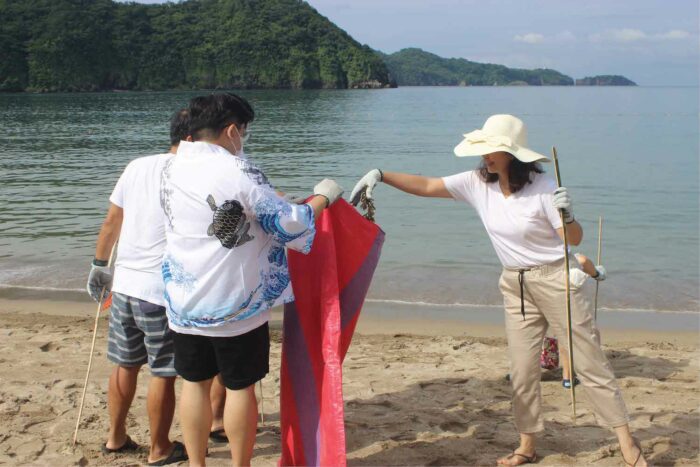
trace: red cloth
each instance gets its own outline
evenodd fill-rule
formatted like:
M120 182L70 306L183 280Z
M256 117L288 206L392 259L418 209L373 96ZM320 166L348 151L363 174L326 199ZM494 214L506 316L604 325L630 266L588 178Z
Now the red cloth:
M289 269L296 301L286 305L284 311L280 406L282 441L281 465L346 465L346 458L342 385L342 363L350 344L357 320L379 258L384 234L378 226L366 220L347 202L339 200L321 214L316 223L317 230L312 249L308 256L292 251L288 253Z

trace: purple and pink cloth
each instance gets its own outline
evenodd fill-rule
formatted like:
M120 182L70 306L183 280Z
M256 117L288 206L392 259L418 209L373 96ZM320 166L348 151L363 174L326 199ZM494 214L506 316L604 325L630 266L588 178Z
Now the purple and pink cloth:
M324 211L316 221L316 235L311 252L305 255L289 250L288 261L295 301L286 305L284 311L280 406L282 453L279 465L327 465L346 466L346 454L342 384L342 364L350 344L368 288L379 259L384 237L383 231L375 224L366 220L347 202L340 200Z

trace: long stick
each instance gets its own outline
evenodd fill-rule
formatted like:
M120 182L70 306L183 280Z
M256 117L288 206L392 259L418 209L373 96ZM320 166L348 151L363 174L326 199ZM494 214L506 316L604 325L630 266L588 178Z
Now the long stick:
M103 288L100 293L100 299L97 308L94 325L92 341L88 364L79 410L72 444L72 448L76 445L81 418L90 374L94 351L96 341L96 337L100 314L102 310L102 304L106 287ZM108 264L111 268L114 259L114 255L116 250L117 243L116 241L112 248Z
M597 261L596 265L600 266L601 262L602 242L602 225L603 221L602 216L599 216L598 241ZM598 297L599 285L599 281L596 281L595 297L594 304L594 317L596 321L597 319Z
M572 411L573 422L576 423L576 404L575 389L574 358L572 340L572 322L571 311L570 288L570 281L569 248L567 231L564 216L563 209L560 213L563 229L563 236L565 259L565 276L566 280L565 284L566 296L567 331L569 358L569 372L571 384L570 386L572 406ZM556 178L558 187L562 186L559 168L556 148L552 146L552 151Z
M260 389L260 395L261 415L261 424L263 427L265 423L264 418L264 404L263 389L262 380L259 381Z

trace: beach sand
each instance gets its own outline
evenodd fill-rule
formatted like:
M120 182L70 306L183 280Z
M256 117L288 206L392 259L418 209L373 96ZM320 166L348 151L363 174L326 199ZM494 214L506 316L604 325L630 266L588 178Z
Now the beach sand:
M502 328L494 324L454 323L445 321L381 319L363 315L344 365L348 464L353 465L490 465L517 445L517 434L512 422L506 346ZM94 319L94 304L85 302L26 299L0 299L0 463L15 465L138 465L146 462L147 450L143 447L135 456L103 455L100 450L108 429L106 402L107 379L112 367L106 357L106 316L100 322L96 351L77 447L70 448L87 364ZM699 465L698 342L694 332L602 331L605 348L618 377L631 417L631 424L648 457L655 465ZM577 391L579 415L575 425L571 422L570 397L554 374L541 383L546 431L541 436L538 451L541 465L623 465L613 434L596 425L583 391ZM279 403L280 326L278 314L272 324L271 372L264 381L265 426L260 426L252 465L276 465L280 453ZM128 422L128 432L141 446L148 443L145 397L149 373L144 368ZM229 465L227 445L210 445L209 465ZM177 416L171 434L181 440Z

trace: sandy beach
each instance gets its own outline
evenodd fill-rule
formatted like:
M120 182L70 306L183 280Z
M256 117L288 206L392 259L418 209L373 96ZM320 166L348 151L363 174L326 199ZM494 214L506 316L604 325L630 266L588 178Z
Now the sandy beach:
M366 314L362 317L344 367L348 464L353 465L490 465L516 445L517 434L512 423L506 347L502 328L496 324L462 323L421 319L387 319ZM77 447L73 450L71 444L91 340L94 306L89 302L0 298L0 465L136 465L146 463L147 449L131 456L103 455L100 450L107 431L106 388L111 365L106 358L106 316L100 322L97 349ZM698 341L695 328L687 332L602 329L606 351L619 378L632 420L631 424L650 461L656 465L699 465ZM562 388L557 375L546 375L542 388L546 430L538 448L541 465L623 465L613 434L596 425L585 397L580 390L576 425L571 424L569 393ZM272 325L271 372L264 381L265 424L260 426L253 465L275 465L279 456L279 370L281 343L279 314ZM148 442L145 396L148 371L144 370L128 423L130 436L144 447ZM228 465L226 445L211 445L208 462L212 465ZM177 417L171 435L182 439Z

